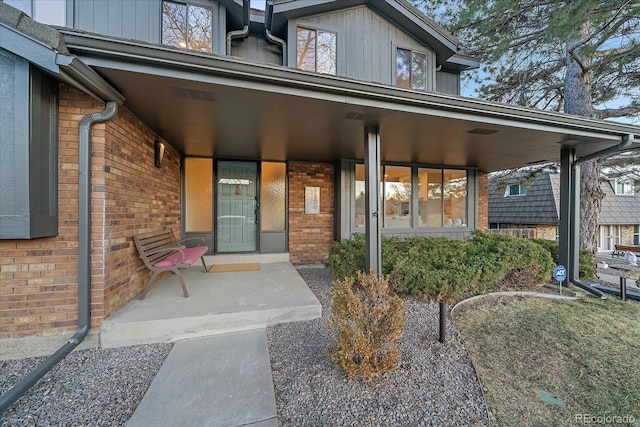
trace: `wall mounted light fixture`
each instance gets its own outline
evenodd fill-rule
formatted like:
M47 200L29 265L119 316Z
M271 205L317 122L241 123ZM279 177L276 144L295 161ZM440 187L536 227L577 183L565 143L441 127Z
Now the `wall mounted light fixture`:
M164 156L165 148L165 144L160 141L156 140L155 142L154 140L154 164L156 168L161 168L162 166Z

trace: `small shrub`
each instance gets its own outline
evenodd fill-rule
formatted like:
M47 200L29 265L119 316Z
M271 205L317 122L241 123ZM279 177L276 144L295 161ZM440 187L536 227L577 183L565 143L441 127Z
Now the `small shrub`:
M581 251L579 253L579 270L578 274L579 278L584 280L593 278L596 273L594 260L592 254L588 251ZM553 262L557 265L559 264L559 243L556 241L541 239L534 239L532 241L541 246L551 254Z
M358 271L363 271L365 266L365 236L361 233L354 233L350 239L346 239L334 246L330 249L328 258L325 262L325 267L340 277L354 277Z
M383 274L378 281L374 272L367 274L358 272L355 280L351 277L336 280L331 295L333 300L331 317L327 321L328 327L336 336L336 346L327 353L339 367L345 370L349 378L360 377L366 379L378 374L396 369L399 359L400 343L406 312L401 299L389 289L388 280Z
M592 254L588 251L579 251L579 279L591 279L596 275L596 271L594 258Z

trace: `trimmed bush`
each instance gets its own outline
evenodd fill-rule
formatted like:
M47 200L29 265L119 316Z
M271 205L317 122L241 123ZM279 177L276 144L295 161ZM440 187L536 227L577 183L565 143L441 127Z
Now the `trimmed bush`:
M382 265L383 273L388 274L391 285L397 292L433 300L443 299L452 302L464 296L495 290L503 281L514 280L509 283L536 284L548 280L554 265L549 251L530 240L517 238L490 232L474 231L469 240L453 240L442 237L416 237L404 239L382 237ZM325 265L330 270L342 277L353 277L364 268L364 251L365 243L363 234L358 234L333 248Z
M351 237L330 248L329 255L325 263L326 268L341 277L354 277L358 271L363 271L365 266L365 236L361 233L354 233Z
M594 258L589 251L579 251L579 278L585 280L593 278L596 274ZM541 239L533 239L532 241L541 246L550 253L553 261L556 265L559 264L559 243L556 241Z
M461 240L451 240L441 237L431 237L425 238L419 237L408 239L405 243L404 255L396 264L391 274L391 279L397 291L417 297L424 297L434 300L443 299L449 301L453 300L465 293L477 280L479 271L474 259L469 257L469 243Z
M399 361L400 344L406 312L401 299L389 289L388 279L382 274L379 281L374 272L367 274L359 272L355 280L351 277L336 280L331 295L333 300L332 307L332 314L327 321L328 328L336 335L336 346L327 353L339 367L345 370L349 378L359 377L367 379L378 374L396 369Z

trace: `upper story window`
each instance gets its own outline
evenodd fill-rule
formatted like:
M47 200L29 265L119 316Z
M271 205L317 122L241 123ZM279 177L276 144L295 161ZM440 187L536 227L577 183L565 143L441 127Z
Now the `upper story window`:
M163 1L162 28L162 43L167 45L204 52L212 52L212 10L208 8L170 1Z
M615 183L615 194L618 195L634 195L634 185L633 181L627 180L616 180Z
M511 196L519 196L517 195L523 196L527 194L527 192L526 188L519 184L513 184L515 185L510 185L506 188L505 192L504 197Z
M297 30L297 68L302 70L335 75L336 73L336 40L337 38L335 33L330 32L299 27Z
M406 49L398 48L396 51L396 86L419 90L427 90L427 57L426 53L413 51Z

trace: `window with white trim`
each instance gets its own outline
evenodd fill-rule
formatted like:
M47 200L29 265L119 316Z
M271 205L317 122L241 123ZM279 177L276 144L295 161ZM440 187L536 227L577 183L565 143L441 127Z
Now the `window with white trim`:
M336 47L337 37L336 33L301 27L297 27L297 68L302 70L334 75L336 74L337 66Z
M519 184L512 184L514 185L509 185L505 190L505 192L504 197L513 196L522 196L527 194L527 192L526 188Z
M634 195L634 185L633 181L629 180L617 180L616 178L614 187L615 189L615 194L618 195Z
M171 1L163 1L162 8L162 44L203 52L212 52L212 9L205 7L190 4Z
M400 48L396 48L396 86L401 87L419 90L427 90L427 57L426 53Z

